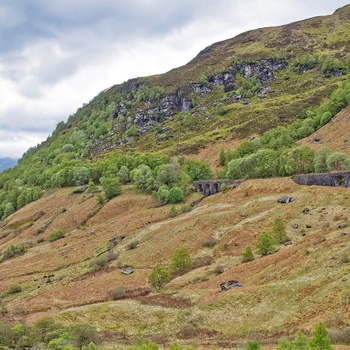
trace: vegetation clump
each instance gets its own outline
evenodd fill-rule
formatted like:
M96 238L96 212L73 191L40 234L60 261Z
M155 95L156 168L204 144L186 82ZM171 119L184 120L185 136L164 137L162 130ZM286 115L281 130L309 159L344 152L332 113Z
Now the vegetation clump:
M65 237L65 234L62 229L61 231L60 229L55 231L54 231L49 234L47 239L48 239L49 242L53 242L57 240L61 239Z

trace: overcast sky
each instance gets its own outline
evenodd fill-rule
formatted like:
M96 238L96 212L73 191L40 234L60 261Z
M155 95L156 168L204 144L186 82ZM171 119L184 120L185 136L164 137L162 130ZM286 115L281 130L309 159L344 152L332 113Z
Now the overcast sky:
M218 41L230 38L247 30L284 24L320 15L329 15L338 8L347 4L345 0L177 0L0 0L0 157L19 157L29 148L46 139L59 121L64 121L84 103L88 102L102 90L132 78L161 73L185 64L206 47Z

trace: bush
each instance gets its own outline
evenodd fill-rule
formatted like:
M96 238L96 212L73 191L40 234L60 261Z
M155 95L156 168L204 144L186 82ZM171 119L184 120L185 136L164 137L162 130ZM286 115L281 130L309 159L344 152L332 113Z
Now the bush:
M217 238L216 240L213 236L212 238L210 238L203 243L203 247L212 248L217 244Z
M175 204L183 201L185 196L182 189L178 187L174 187L170 189L168 195L168 200L170 204Z
M111 199L121 194L122 190L122 187L120 181L118 177L102 177L101 176L100 181L105 192L107 198L110 199Z
M263 231L257 238L256 246L258 249L258 253L264 256L273 252L275 248L274 245L274 240L270 232L267 232Z
M64 232L61 230L57 230L53 232L51 232L48 236L48 240L49 242L53 242L60 239L64 238L65 236Z
M139 241L137 240L133 240L135 241L132 241L126 245L126 250L132 250L136 248L139 244Z
M158 290L162 289L163 286L170 281L170 272L168 267L162 267L158 266L153 268L151 273L148 278L150 285L158 291Z
M188 250L184 247L179 247L174 253L171 257L171 261L170 266L171 271L177 272L181 274L182 274L189 271L192 267L193 262Z
M221 265L219 265L215 267L214 272L219 275L220 273L221 275L224 271L224 267Z
M254 259L254 255L252 251L250 246L248 245L245 249L243 253L242 262L245 263L251 261L255 260Z
M16 283L12 284L10 284L7 290L7 293L10 294L14 294L18 293L22 291L22 288L20 284Z
M126 287L121 286L116 288L111 291L110 292L110 296L111 296L113 300L118 300L124 298L126 295L127 291Z

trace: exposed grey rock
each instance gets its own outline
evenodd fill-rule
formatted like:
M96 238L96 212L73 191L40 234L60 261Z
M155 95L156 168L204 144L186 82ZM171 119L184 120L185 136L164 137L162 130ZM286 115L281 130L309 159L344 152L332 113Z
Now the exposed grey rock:
M230 280L226 282L220 284L221 291L226 291L233 288L239 287L243 287L243 284L241 282L234 280Z
M302 211L303 214L306 214L310 212L310 209L308 208L304 208Z
M280 197L277 201L278 203L287 204L285 203L290 203L294 201L294 198L290 196L282 196L284 197Z
M122 272L122 274L128 275L133 273L134 272L132 268L130 267L126 267L128 268L124 268L121 272Z
M339 230L340 229L342 229L348 226L347 225L346 223L342 223L338 225Z
M298 229L299 228L299 224L295 223L293 225L292 223L292 227L295 229Z
M292 245L292 241L288 241L284 243L285 246L289 246Z

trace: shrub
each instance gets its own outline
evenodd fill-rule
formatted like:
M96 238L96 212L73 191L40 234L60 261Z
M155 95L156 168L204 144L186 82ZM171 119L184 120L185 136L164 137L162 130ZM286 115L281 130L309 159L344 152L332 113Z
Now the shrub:
M184 247L179 247L174 253L171 257L171 261L170 266L171 271L177 272L181 274L182 274L189 271L192 267L193 262L188 250Z
M263 231L257 238L256 246L258 249L258 253L264 256L273 252L275 248L274 245L274 240L270 232L267 232Z
M139 241L137 240L133 240L135 241L132 241L126 245L126 250L132 250L136 248L139 244Z
M107 199L111 199L121 194L122 190L122 187L120 181L118 177L109 177L105 176L107 177L102 177L101 176L100 181L105 192Z
M276 242L280 244L282 244L288 241L289 239L286 232L286 228L282 219L277 217L278 218L275 218L272 231Z
M224 267L221 265L219 265L215 267L214 272L219 275L220 273L221 275L224 271Z
M162 267L158 266L153 268L151 273L148 278L150 285L158 291L158 290L162 289L163 286L170 281L170 272L168 267Z
M174 204L173 206L171 206L170 210L167 216L168 218L172 218L177 216L178 214L178 210L177 212L176 208Z
M247 262L255 260L254 259L254 255L252 251L250 246L248 245L245 249L243 253L242 261L243 263Z
M169 203L171 204L175 204L183 201L185 196L182 189L178 187L174 187L169 190L168 199Z
M203 247L212 248L217 244L217 238L216 240L213 236L212 238L210 238L203 243Z
M49 242L53 242L60 239L64 238L65 236L64 232L61 230L57 230L52 232L48 235L48 240Z
M20 284L16 283L12 284L10 284L7 290L7 293L10 294L14 294L18 293L22 291L22 288Z
M118 300L124 298L126 295L127 291L126 287L121 286L116 288L111 291L110 292L110 296L111 296L113 300Z

